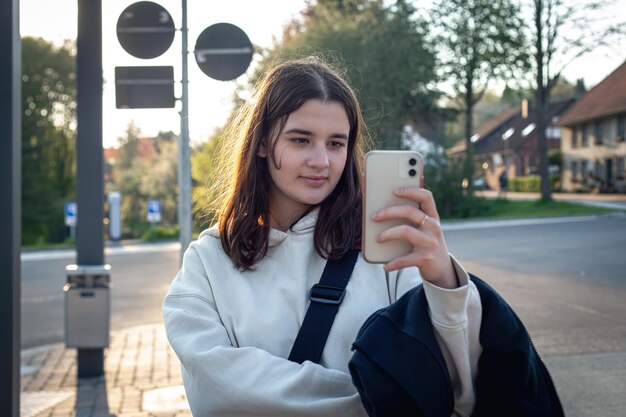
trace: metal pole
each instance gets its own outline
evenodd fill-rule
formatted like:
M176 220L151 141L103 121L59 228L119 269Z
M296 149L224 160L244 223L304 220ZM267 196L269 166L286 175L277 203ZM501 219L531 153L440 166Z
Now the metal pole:
M509 165L508 148L508 138L506 139L504 139L504 156L505 172L508 177Z
M178 203L178 215L180 232L179 237L181 246L180 251L180 263L182 264L183 255L188 246L191 241L192 229L191 206L191 176L190 157L188 111L188 38L187 15L187 0L182 0L182 94L181 99L182 105L180 114L181 120L179 143L178 186L179 190Z
M0 140L0 215L0 386L0 415L10 417L19 417L20 367L20 257L21 215L21 57L19 29L19 0L0 1L0 63Z
M103 222L104 212L103 158L102 139L102 4L101 0L78 0L78 20L76 65L77 81L77 176L77 226L76 231L77 265L82 266L102 266L104 262ZM78 377L86 377L104 375L104 360L103 347L93 349L78 349Z

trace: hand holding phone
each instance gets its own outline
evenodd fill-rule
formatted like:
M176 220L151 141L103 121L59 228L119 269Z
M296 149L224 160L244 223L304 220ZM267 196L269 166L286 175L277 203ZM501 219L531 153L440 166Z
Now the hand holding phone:
M363 220L363 234L362 249L365 260L374 263L385 263L384 268L388 271L409 267L418 267L424 280L443 288L456 288L460 283L446 245L432 192L421 188L422 180L423 160L417 152L407 151L374 151L366 154Z
M381 243L377 241L378 236L386 229L403 224L409 224L405 219L395 219L379 222L373 220L372 215L379 210L389 207L409 204L419 208L419 204L414 201L400 198L394 194L394 190L403 187L420 187L423 169L423 160L420 154L414 151L370 151L365 157L365 176L363 220L363 238L362 249L364 258L370 263L385 263L411 252L414 246L408 241L397 240Z

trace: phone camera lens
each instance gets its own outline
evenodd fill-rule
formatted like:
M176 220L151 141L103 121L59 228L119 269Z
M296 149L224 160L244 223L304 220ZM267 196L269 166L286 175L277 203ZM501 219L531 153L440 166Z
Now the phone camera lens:
M416 174L416 170L414 169L410 169L409 171L409 175L412 177L414 177Z
M417 162L416 159L412 158L409 160L409 164L412 166L415 166Z

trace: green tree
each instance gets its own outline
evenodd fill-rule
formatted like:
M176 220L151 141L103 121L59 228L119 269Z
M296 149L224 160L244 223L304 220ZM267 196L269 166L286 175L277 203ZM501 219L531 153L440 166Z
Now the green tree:
M76 109L75 56L73 45L68 42L59 47L40 38L24 37L22 43L22 240L25 245L40 242L59 242L66 238L67 230L64 224L63 211L64 202L74 199L75 193L75 113Z
M215 220L212 216L211 205L212 198L214 191L211 186L214 177L218 156L222 145L223 133L223 129L218 129L207 141L193 149L191 159L191 170L193 187L192 192L192 200L194 216L194 225L199 228L205 228L213 224Z
M434 90L435 74L435 53L426 38L429 28L425 21L416 14L415 8L406 1L397 1L388 6L381 0L324 0L309 4L302 15L286 26L282 41L269 51L265 51L264 57L252 79L253 83L260 73L277 61L312 54L330 55L331 64L334 56L340 61L339 65L346 67L348 80L357 92L368 125L378 147L392 149L401 149L401 131L408 122L418 126L432 124L438 110L434 104L439 94Z
M466 191L460 186L463 179L463 161L458 158L448 159L442 149L437 149L425 155L424 178L424 187L432 192L435 199L439 215L444 218L468 218L484 211L486 208L483 200Z
M519 6L510 0L439 0L434 4L432 18L441 32L439 36L441 66L444 78L451 83L455 93L458 97L465 117L465 125L464 134L466 142L466 155L463 173L471 185L473 172L471 138L474 131L473 119L475 106L485 94L491 81L510 78L516 70L524 68L527 63L526 47Z
M146 201L146 196L142 194L141 184L143 176L147 175L146 167L138 158L139 146L141 131L132 123L128 126L125 137L119 138L119 155L113 170L113 183L109 191L117 191L121 193L121 216L123 228L122 229L124 235L138 235L137 231L133 232L137 225L145 220Z
M576 59L595 49L623 42L626 22L607 22L606 6L613 2L601 1L589 1L585 2L560 0L532 0L530 5L533 23L530 30L533 44L535 91L537 130L539 137L539 146L541 186L542 201L552 200L551 182L549 172L549 160L547 139L545 133L547 109L551 94L558 81L564 68Z
M153 139L156 151L156 157L152 160L139 161L145 166L145 173L141 179L140 190L140 195L146 196L147 199L156 199L160 201L162 221L164 225L170 226L178 224L177 214L178 210L178 176L177 172L178 160L178 150L176 137L172 140L168 140L168 134L162 132Z
M177 136L171 132L161 132L155 137L151 138L143 137L140 130L132 123L128 127L124 137L119 138L119 155L111 169L111 182L106 186L107 192L116 191L121 192L121 206L122 230L124 237L138 237L142 235L147 225L146 214L148 200L156 199L160 200L162 224L169 226L177 224L177 198L178 194L177 177L177 165L178 161Z

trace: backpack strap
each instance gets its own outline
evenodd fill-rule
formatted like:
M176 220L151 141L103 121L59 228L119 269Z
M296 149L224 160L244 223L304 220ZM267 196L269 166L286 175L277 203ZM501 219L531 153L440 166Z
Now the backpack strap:
M348 283L358 256L359 250L352 249L339 259L333 260L328 260L319 282L312 287L309 294L310 304L289 356L289 360L299 363L309 360L315 363L319 363L329 333L340 305L345 295L345 289Z

